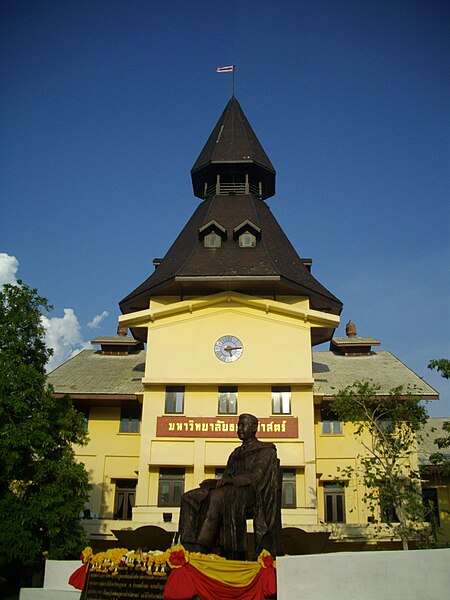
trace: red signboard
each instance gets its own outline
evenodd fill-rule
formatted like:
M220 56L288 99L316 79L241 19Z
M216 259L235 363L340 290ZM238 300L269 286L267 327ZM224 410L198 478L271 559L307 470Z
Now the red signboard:
M193 437L222 438L237 438L237 432L238 416L234 417L189 417L172 415L170 416L161 416L157 418L157 429L156 433L157 437ZM283 416L279 417L259 418L259 423L257 435L258 438L298 438L298 417Z

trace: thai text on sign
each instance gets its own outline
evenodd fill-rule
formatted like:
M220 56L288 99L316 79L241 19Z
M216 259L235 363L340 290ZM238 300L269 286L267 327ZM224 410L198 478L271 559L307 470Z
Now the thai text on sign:
M237 432L238 416L230 418L200 417L168 416L161 416L157 418L157 429L156 433L157 437L206 437L237 438ZM257 436L261 438L298 438L298 421L297 417L270 417L268 418L260 418L259 423Z

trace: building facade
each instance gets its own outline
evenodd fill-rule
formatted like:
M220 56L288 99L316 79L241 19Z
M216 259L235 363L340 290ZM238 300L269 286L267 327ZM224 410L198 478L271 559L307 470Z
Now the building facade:
M427 519L434 528L438 545L450 547L450 475L447 468L443 468L442 464L436 464L430 460L430 456L437 452L441 453L445 461L450 462L450 448L439 449L436 440L448 438L448 432L444 430L444 425L450 418L430 418L425 428L424 434L419 446L419 459L422 481L422 494L425 504L428 508Z
M350 425L342 425L326 408L336 391L357 380L372 379L379 384L382 396L398 385L415 386L418 399L436 399L438 393L390 353L376 350L378 340L359 337L350 326L348 338L333 338L343 304L311 274L311 260L299 257L269 209L266 200L275 194L275 171L235 97L231 98L191 171L194 194L201 200L198 207L163 259L154 261L155 271L120 303L119 335L93 340L102 349L82 352L49 374L56 395L69 394L86 416L90 442L76 453L91 475L93 489L84 520L93 542L107 544L124 538L122 533L150 525L167 540L176 534L181 494L209 477L220 477L230 453L238 445L236 424L239 413L251 413L259 417L259 437L276 443L283 473L282 519L287 538L302 539L304 551L318 550L330 541L366 545L368 516L361 498L364 491L339 480L339 468L354 464L360 450ZM313 346L330 341L330 351L313 353Z

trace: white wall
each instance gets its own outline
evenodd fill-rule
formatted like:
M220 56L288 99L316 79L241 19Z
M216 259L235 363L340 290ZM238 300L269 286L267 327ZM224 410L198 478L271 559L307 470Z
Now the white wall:
M68 582L69 578L75 570L82 565L82 561L65 561L47 560L45 564L44 588L22 588L20 592L20 600L79 600L81 592L72 587Z
M335 599L382 600L408 600L425 599L430 600L448 598L450 587L450 549L432 550L355 552L313 555L277 557L277 597L281 600L331 600Z

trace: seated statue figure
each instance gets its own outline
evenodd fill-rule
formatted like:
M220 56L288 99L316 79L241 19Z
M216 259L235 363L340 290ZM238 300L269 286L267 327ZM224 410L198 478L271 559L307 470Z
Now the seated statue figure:
M239 416L238 429L238 436L243 443L230 454L222 479L208 479L202 482L199 487L182 494L179 529L181 542L187 550L208 553L218 546L224 556L230 559L247 560L246 518L253 518L255 546L254 559L265 549L276 557L281 531L281 487L279 462L274 444L260 441L256 438L258 419L251 414L243 414Z

